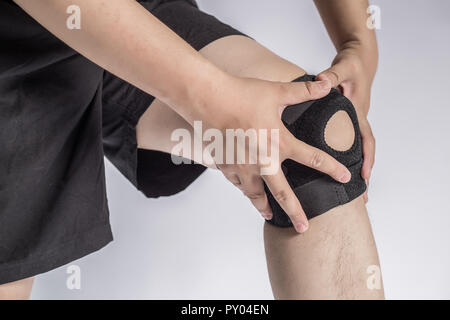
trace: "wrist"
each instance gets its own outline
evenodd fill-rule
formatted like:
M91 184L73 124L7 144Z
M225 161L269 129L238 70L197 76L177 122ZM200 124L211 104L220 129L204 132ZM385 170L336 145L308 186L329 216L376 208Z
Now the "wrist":
M211 113L216 104L214 101L218 101L218 97L223 96L225 89L230 81L231 76L205 59L197 66L192 66L188 72L184 73L177 90L173 91L167 102L174 110L185 118L191 125L196 120L205 120Z
M229 97L229 89L231 86L233 77L226 72L218 68L211 63L202 70L203 71L194 77L193 81L188 83L186 90L183 96L183 102L185 106L188 106L189 110L186 110L188 114L185 118L191 124L196 120L202 120L208 123L212 122L214 120L220 121L220 119L216 119L218 114L217 110L222 104L225 97Z
M357 56L364 70L372 81L375 75L378 65L378 48L376 40L371 41L369 40L351 40L342 44L338 49L338 54L348 53L347 52Z

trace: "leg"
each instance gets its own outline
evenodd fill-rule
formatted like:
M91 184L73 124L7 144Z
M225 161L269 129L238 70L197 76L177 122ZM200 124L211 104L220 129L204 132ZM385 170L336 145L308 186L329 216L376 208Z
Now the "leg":
M30 296L34 278L30 278L22 280L2 285L0 285L0 300L27 300Z
M383 288L370 290L367 286L367 280L370 275L366 272L370 266L379 266L376 248L363 199L360 197L343 206L335 208L324 214L311 220L309 231L302 235L296 234L294 230L277 228L266 223L264 233L267 263L272 287L276 299L384 299Z
M366 273L369 266L379 265L376 248L364 203L361 197L345 205L335 208L311 221L310 230L304 235L299 235L290 229L283 229L267 225L264 229L267 260L270 277L275 297L287 299L304 298L312 299L317 298L336 298L383 299L383 289L369 290L366 285L369 274ZM221 68L235 75L278 81L290 81L305 73L302 69L277 56L251 39L240 36L229 36L213 42L199 51L205 56ZM138 123L138 142L141 147L171 152L170 133L177 128L190 126L166 106L159 102L155 102L156 108L150 107ZM329 122L325 133L327 144L338 150L347 150L354 138L353 128L348 124L347 115L338 113ZM154 131L164 118L165 127L159 132ZM158 141L154 143L154 136L158 136Z

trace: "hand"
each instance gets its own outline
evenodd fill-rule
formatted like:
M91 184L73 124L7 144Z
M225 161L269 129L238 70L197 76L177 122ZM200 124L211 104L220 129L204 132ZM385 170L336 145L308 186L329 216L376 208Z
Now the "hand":
M367 116L369 110L371 89L373 78L375 74L377 61L376 54L371 53L357 45L349 44L340 51L334 60L331 67L318 75L316 80L327 80L331 81L333 87L339 87L342 92L354 105L358 115L358 119L361 133L363 153L364 159L361 174L368 187L375 156L375 140ZM368 200L368 189L363 196L366 203Z
M310 100L318 99L327 95L332 87L330 81L325 81L294 83L284 83L242 78L228 76L226 81L214 82L215 90L211 90L212 94L205 93L205 98L203 111L195 115L197 119L202 119L207 128L215 128L223 132L227 129L260 130L267 129L268 145L275 144L279 149L279 154L275 162L271 164L276 166L276 173L268 175L261 175L261 169L267 166L258 158L254 164L235 164L220 164L216 166L222 171L226 178L243 191L260 213L267 219L271 219L273 215L265 193L263 185L263 180L280 205L289 216L296 230L301 233L307 230L308 226L307 218L298 200L280 168L281 162L288 158L329 175L336 180L345 183L350 180L351 175L347 168L325 152L308 145L294 137L287 129L281 121L281 113L286 106ZM236 154L240 151L245 153L247 160L254 152L254 147L247 143L236 145ZM271 140L270 130L279 129L279 141Z

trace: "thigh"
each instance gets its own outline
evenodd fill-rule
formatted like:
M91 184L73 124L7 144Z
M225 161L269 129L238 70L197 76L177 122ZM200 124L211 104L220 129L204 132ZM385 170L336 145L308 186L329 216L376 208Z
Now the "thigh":
M284 59L254 40L247 37L236 35L219 39L211 43L200 50L200 53L217 66L231 74L236 76L254 78L271 81L277 81L288 82L305 74L305 71L300 67Z

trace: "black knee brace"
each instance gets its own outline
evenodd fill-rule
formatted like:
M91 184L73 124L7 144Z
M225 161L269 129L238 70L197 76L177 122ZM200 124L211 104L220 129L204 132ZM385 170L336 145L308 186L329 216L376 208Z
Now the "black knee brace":
M328 153L348 168L352 175L350 182L343 184L336 181L327 175L289 159L285 160L281 166L288 181L300 202L309 220L335 207L349 202L365 192L366 185L360 174L363 160L362 153L361 137L356 112L351 102L336 89L332 89L329 95L321 99L287 107L282 115L283 122L290 132L297 138L308 144ZM352 121L355 132L355 139L350 149L346 151L338 151L332 148L326 143L324 134L327 123L332 116L340 110L346 111ZM293 226L288 216L276 201L265 184L265 189L274 217L268 223L281 227L288 227ZM306 75L294 80L294 82L310 81L314 80L314 76Z

